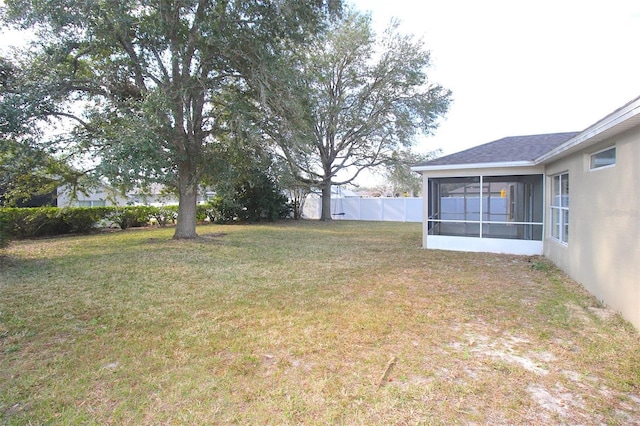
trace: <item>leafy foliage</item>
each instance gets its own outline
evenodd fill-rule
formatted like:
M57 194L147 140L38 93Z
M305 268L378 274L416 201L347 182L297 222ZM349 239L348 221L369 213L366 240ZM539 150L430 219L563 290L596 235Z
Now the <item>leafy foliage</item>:
M232 140L217 156L223 160L218 166L215 177L215 183L212 187L217 195L209 202L208 215L210 220L219 223L228 223L234 221L249 222L272 221L289 216L290 211L286 197L283 193L278 182L278 171L272 155L250 139L250 138Z
M71 207L65 208L49 207L27 208L0 208L0 233L7 244L9 236L25 238L54 235L61 235L73 233L86 233L98 227L115 224L124 229L149 225L152 217L162 226L176 219L177 212L177 206L157 207L147 206L112 207ZM206 218L204 207L200 207L200 219Z
M318 37L310 49L291 55L260 82L256 83L266 92L261 105L270 118L264 127L298 180L321 188L323 200L322 219L331 220L330 197L331 185L342 185L352 182L362 171L385 163L398 148L411 146L416 135L432 133L437 127L438 119L448 111L451 92L428 80L427 70L431 62L429 52L424 50L421 42L397 32L397 24L392 25L380 38L371 31L370 17L353 12L334 22L329 29Z
M62 209L55 207L40 207L36 208L6 208L0 209L0 215L2 215L10 233L17 237L33 237L51 235L56 235L87 232L94 228L99 222L109 214L110 208L99 207L87 208L66 208Z
M9 231L9 227L8 218L6 214L4 214L4 209L0 207L0 250L8 246L13 237Z
M124 207L114 207L105 219L111 221L119 226L122 230L133 227L139 227L147 225L154 213L160 211L157 208L144 206L128 206Z
M46 202L51 203L57 187L64 183L77 186L83 175L69 166L65 158L53 156L55 149L40 131L38 120L44 118L44 112L51 109L50 100L42 99L35 82L28 83L28 73L15 65L5 58L0 58L0 205L11 206L21 206L39 198Z
M12 108L14 112L27 111L28 117L42 124L54 117L73 127L56 140L52 148L99 160L96 172L109 177L114 185L136 184L145 180L160 182L178 190L180 202L175 238L195 238L197 189L207 165L214 157L218 138L229 132L233 102L247 97L245 79L259 71L284 52L292 50L322 27L326 14L340 11L340 0L316 1L278 0L225 1L189 0L178 2L166 0L106 2L69 0L7 0L4 17L11 23L38 31L36 41L30 48L33 53L23 52L19 59L25 78L9 92L13 95L4 99L25 106L35 105L36 109Z
M403 195L416 197L420 195L422 187L422 181L420 176L416 173L411 171L411 167L419 163L428 161L437 157L442 151L438 150L425 154L421 154L413 152L409 150L400 150L393 153L385 166L386 171L384 173L386 180L390 187L391 193L397 196Z
M163 206L161 207L153 208L150 212L150 217L160 226L165 226L176 221L178 212L177 206Z
M9 206L22 206L31 200L39 198L45 203L54 204L57 187L63 184L71 185L76 188L82 185L84 175L76 171L62 160L55 158L46 152L39 149L27 140L18 141L5 139L0 142L0 205Z

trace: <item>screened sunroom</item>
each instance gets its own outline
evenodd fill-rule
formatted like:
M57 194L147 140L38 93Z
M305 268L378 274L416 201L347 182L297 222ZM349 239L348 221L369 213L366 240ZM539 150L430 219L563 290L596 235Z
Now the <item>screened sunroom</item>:
M543 253L544 219L545 211L544 166L536 164L537 158L575 136L576 132L551 134L508 137L417 165L411 169L423 175L423 244L425 248L538 255Z
M542 241L543 229L543 175L527 175L521 176L513 175L511 176L487 176L432 178L428 180L429 190L428 207L428 235L436 235Z
M458 177L426 177L426 202L427 220L424 224L425 242L427 248L473 251L483 251L522 254L541 254L543 249L544 179L543 174L525 174L521 175L482 175Z

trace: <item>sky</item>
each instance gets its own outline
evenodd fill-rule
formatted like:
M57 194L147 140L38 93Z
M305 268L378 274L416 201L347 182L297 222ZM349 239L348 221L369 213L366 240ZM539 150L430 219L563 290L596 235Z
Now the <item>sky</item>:
M428 72L430 80L452 91L453 101L448 112L433 136L420 138L414 146L415 152L427 152L439 149L448 154L509 136L576 131L581 131L640 95L640 0L350 0L358 10L370 12L375 30L381 33L393 17L401 20L400 31L422 39L426 48L431 52L432 66ZM359 183L366 185L373 175L366 173Z
M376 32L382 32L393 16L401 21L400 32L421 38L431 54L432 66L428 73L430 80L453 91L453 103L435 135L420 139L414 149L421 153L440 148L447 154L509 136L575 131L581 131L640 95L640 0L352 0L357 9L370 12Z

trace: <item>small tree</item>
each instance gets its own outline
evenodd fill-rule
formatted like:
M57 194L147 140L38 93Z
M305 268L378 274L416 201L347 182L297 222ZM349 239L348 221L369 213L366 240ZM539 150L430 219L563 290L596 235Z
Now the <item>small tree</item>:
M419 175L411 170L411 167L418 163L428 161L435 158L441 154L441 150L432 151L426 154L415 153L410 150L401 150L393 153L385 166L385 178L390 188L391 192L395 196L399 196L404 194L415 197L420 195L422 187L422 181Z
M277 170L274 166L273 157L251 138L248 131L237 134L223 146L217 147L222 150L217 153L218 163L211 168L211 188L215 191L216 195L210 203L210 219L221 222L230 222L234 220L246 222L273 221L287 216L289 211L286 198L278 183Z
M307 183L302 182L289 172L290 171L286 164L278 160L276 164L279 177L279 183L287 195L293 216L293 219L298 220L302 218L305 202L308 195L312 193L312 187Z
M293 219L298 220L302 218L305 204L308 195L312 193L311 187L303 183L299 183L292 187L291 187L286 190L288 194L290 202L293 215Z

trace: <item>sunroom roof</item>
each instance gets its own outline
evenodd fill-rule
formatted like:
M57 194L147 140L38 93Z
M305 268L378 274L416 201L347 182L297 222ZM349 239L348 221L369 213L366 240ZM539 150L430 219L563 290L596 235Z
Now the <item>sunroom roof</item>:
M416 165L413 167L447 166L452 165L497 163L532 162L543 155L561 145L573 137L579 134L579 132L567 132L563 133L532 135L507 137L462 151L422 163Z

